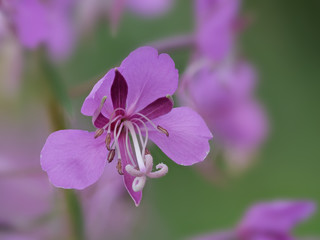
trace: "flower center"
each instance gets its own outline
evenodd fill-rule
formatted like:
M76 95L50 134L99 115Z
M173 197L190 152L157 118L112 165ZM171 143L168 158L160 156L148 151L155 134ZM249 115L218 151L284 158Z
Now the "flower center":
M140 113L134 113L130 116L127 116L126 110L122 108L116 108L110 116L109 122L104 126L96 130L95 138L100 137L106 130L107 132L105 142L109 153L107 158L108 162L112 162L116 154L117 154L118 161L117 168L120 175L123 175L121 160L121 155L124 154L129 158L130 163L125 166L126 172L135 178L132 186L133 190L137 192L142 190L145 185L147 177L152 178L159 178L165 175L168 171L168 167L163 163L158 164L156 167L157 171L153 172L153 158L147 148L147 146L150 128L164 134L168 137L170 133L164 128L156 125L146 116ZM119 145L124 143L119 141L120 136L125 138L125 146L120 147ZM121 149L125 149L126 152L121 152ZM146 123L149 123L148 127Z

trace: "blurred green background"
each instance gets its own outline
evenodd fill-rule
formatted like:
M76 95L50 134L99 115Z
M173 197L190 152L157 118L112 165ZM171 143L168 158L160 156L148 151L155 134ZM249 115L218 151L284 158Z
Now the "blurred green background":
M319 45L320 41L319 20L320 1L314 0L304 1L254 0L245 0L242 13L253 20L242 35L239 45L242 54L257 67L260 76L257 95L269 114L270 128L269 137L262 149L255 165L249 170L240 175L228 179L227 183L222 186L217 186L208 182L193 168L176 165L158 150L153 149L155 157L168 163L170 171L166 177L149 181L145 189L141 206L133 210L142 213L143 217L138 219L135 232L136 239L178 239L197 234L232 228L251 204L259 201L296 198L311 199L319 203L320 199L319 179L320 163L319 139L320 133L319 82ZM82 40L77 50L68 62L59 68L72 97L73 115L77 120L73 127L86 125L91 128L91 119L80 115L81 104L89 92L90 87L109 69L120 64L121 60L137 47L162 38L192 32L193 26L193 1L179 0L168 14L162 18L146 20L126 13L116 37L111 36L107 23L102 21L92 35ZM320 235L320 213L319 212L310 220L296 228L297 235ZM183 73L189 58L189 52L185 50L168 52L173 58L180 73Z

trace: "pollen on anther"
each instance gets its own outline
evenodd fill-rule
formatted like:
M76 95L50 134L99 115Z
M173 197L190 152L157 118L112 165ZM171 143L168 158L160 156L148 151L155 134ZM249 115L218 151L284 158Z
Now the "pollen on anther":
M112 134L108 133L105 140L106 146L106 147L110 152L111 148L110 150L111 136L111 135Z
M115 149L111 149L108 155L107 159L109 163L112 162L113 158L114 160L115 154Z
M95 139L102 135L104 133L104 129L100 128L101 129L97 129L94 136Z
M122 175L123 175L122 167L121 160L122 159L119 159L116 167L118 171L119 174Z
M157 129L163 133L168 137L169 137L169 132L164 128L159 125L158 124Z

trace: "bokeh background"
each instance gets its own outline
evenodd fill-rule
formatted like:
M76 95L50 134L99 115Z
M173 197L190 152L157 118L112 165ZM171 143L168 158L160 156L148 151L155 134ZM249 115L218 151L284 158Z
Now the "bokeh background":
M168 164L170 171L166 177L149 181L144 190L144 196L140 207L136 208L128 196L127 203L134 218L130 239L182 239L188 236L230 228L236 224L249 206L260 201L279 199L308 199L320 203L319 179L320 163L319 139L320 133L319 82L319 55L320 47L319 18L320 2L315 0L304 1L243 0L242 15L247 16L250 20L238 43L241 53L254 64L259 74L257 97L264 104L269 120L269 135L250 169L237 175L228 175L223 184L214 184L206 180L196 168L179 166L171 161L157 148L152 149L154 157L161 159ZM74 52L68 60L60 63L52 77L61 79L53 82L61 104L66 108L66 125L73 128L92 129L91 119L80 114L81 105L91 88L99 78L111 68L119 65L130 52L138 47L163 38L193 32L193 1L177 0L171 10L164 16L148 19L126 12L121 20L117 35L112 36L108 22L102 18L95 27L78 41ZM29 151L34 163L40 160L35 158L50 131L50 123L47 112L51 100L45 102L43 97L47 95L40 78L34 77L34 55L29 52L24 56L28 59L19 89L14 95L7 96L6 92L1 91L0 115L1 143L1 154L9 150L27 160ZM320 236L320 215L319 210L311 219L296 228L297 235L308 236ZM184 72L190 56L190 50L183 49L167 51L174 60L180 73ZM31 142L35 143L32 152L26 144Z

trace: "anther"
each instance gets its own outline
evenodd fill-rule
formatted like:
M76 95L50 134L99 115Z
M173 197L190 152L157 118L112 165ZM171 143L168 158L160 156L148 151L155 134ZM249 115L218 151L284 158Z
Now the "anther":
M110 150L111 136L111 135L112 134L108 133L105 140L106 146L106 147L110 152L111 148Z
M107 159L109 163L112 162L115 156L115 149L111 149L108 155Z
M163 133L168 137L169 137L169 132L164 128L159 125L158 124L157 129Z
M95 139L102 135L104 133L104 129L100 128L101 129L97 129L94 136Z
M167 97L170 101L171 100L172 103L174 104L174 103L173 99L171 95L166 95L166 99Z
M107 98L107 96L104 96L101 101L100 103L100 107L102 107L102 106L105 102Z
M122 175L123 175L122 167L121 160L122 159L118 159L118 162L116 167L118 171L119 174Z

